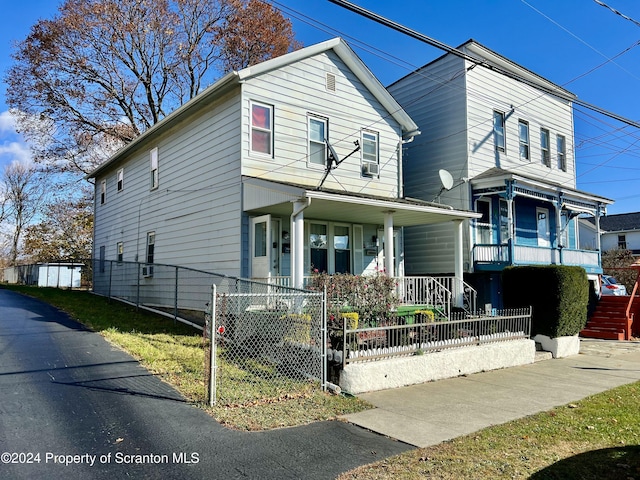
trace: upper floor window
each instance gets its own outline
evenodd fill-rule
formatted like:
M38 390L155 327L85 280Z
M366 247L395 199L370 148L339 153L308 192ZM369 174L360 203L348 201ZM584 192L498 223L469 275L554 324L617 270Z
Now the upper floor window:
M124 173L123 169L119 169L117 172L117 190L118 192L123 190L124 174Z
M122 262L123 260L124 246L123 242L118 242L116 247L117 253L117 260L118 262Z
M251 127L250 150L255 153L264 154L272 156L273 148L273 107L268 105L251 102Z
M548 166L546 167L551 167L550 152L550 138L549 129L541 128L540 132L540 136L541 156L542 164Z
M627 248L626 236L625 234L622 234L618 235L618 248L621 249L626 250Z
M567 172L566 155L566 142L565 137L561 135L557 135L557 142L558 168L563 171Z
M326 118L311 116L309 119L308 133L309 137L309 163L321 165L325 166L327 159L327 147L328 121Z
M494 138L495 146L496 150L504 152L506 147L505 140L505 115L503 112L493 111L493 124Z
M100 184L100 204L105 204L106 202L106 198L107 184L106 180L102 180Z
M158 165L158 148L155 148L150 151L150 189L154 189L158 188L159 184Z
M378 147L379 143L378 134L374 132L366 131L362 131L362 148L363 174L367 176L377 176L379 173L379 151Z
M530 160L530 155L529 132L529 126L527 122L520 120L518 125L519 129L519 151L520 159L525 160Z

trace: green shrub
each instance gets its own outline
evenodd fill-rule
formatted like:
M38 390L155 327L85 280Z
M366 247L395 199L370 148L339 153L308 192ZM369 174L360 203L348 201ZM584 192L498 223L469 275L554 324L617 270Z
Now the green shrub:
M548 265L550 266L522 266L505 268L502 275L504 308L519 308L532 306L532 335L540 334L553 337L577 335L587 322L587 308L589 301L589 283L584 268L575 266Z

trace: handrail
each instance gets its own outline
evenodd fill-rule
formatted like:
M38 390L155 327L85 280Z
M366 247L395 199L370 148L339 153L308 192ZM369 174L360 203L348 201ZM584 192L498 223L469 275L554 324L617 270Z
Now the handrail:
M626 312L626 317L627 327L625 330L625 340L630 340L632 333L632 327L634 319L634 315L630 312L635 298L636 292L638 291L640 278L640 267L629 267L637 270L638 272L634 286L627 305Z

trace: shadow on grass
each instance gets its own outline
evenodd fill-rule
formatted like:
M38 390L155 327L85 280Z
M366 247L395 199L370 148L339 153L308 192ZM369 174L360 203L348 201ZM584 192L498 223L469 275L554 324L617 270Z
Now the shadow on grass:
M640 477L640 446L636 445L603 449L590 451L573 456L555 463L533 474L529 479L534 480L616 480Z

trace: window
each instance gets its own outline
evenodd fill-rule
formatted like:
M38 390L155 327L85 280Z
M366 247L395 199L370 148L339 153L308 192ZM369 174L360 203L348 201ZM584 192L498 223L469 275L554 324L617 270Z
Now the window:
M540 208L536 208L537 224L537 242L538 246L543 247L548 247L551 245L550 240L550 228L549 213L548 209Z
M566 144L565 137L561 135L557 135L557 146L558 164L558 168L563 171L567 172L566 155Z
M476 242L480 244L492 244L492 232L491 209L491 204L489 200L477 200L476 211L482 215L482 217L476 220L477 233L476 234Z
M117 255L117 260L118 262L122 262L123 260L123 253L124 249L123 242L118 242L116 247Z
M350 230L348 226L334 226L334 235L333 239L335 260L335 273L351 273L350 238L349 232Z
M105 271L106 251L106 247L104 246L100 246L99 251L99 269L100 273L104 273Z
M106 196L107 184L106 180L102 180L100 184L100 204L105 204L106 202Z
M550 154L550 141L549 130L545 129L546 128L541 128L540 132L540 136L541 154L542 164L548 166L546 167L551 167Z
M117 172L117 191L119 192L123 190L123 180L124 174L123 169L119 169Z
M316 224L312 223L310 226L310 236L309 241L311 260L311 266L313 270L317 270L319 272L328 272L327 240L327 225L323 224Z
M569 238L570 219L567 211L562 211L560 215L560 219L561 223L560 225L561 229L560 239L560 247L569 247L569 243L570 237Z
M158 167L158 148L155 148L150 151L150 187L152 190L158 188L159 184Z
M327 159L327 148L326 144L328 125L327 119L316 117L309 117L309 163L325 166Z
M627 248L626 236L625 234L622 234L618 235L618 249L621 249L626 250Z
M493 116L493 124L494 138L495 146L496 150L504 152L505 150L505 116L503 112L494 111Z
M254 257L267 257L267 222L265 221L263 222L255 223L254 232Z
M378 134L373 132L363 131L362 134L362 150L363 170L363 174L369 176L377 176L379 172L378 167L379 166L378 159Z
M529 126L527 122L520 120L519 123L519 154L521 160L530 160L529 130Z
M147 235L146 259L146 263L150 264L154 263L155 243L155 232L149 232Z
M251 152L272 156L273 138L273 129L272 106L255 103L251 103L251 144L250 146Z
M500 227L500 244L507 244L510 238L509 212L509 205L507 201L501 198L499 201Z

